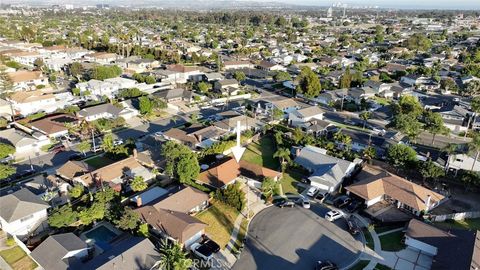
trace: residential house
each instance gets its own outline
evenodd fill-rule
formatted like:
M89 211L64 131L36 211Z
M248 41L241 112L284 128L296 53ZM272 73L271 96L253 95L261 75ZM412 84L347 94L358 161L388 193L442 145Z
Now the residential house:
M452 154L448 156L447 168L445 169L449 170L455 170L457 173L459 169L460 170L470 171L471 170L476 172L480 172L480 162L475 159L475 154L462 153L458 153L456 154Z
M206 127L200 124L196 125L195 124L185 129L172 128L165 132L164 132L163 136L168 140L174 140L180 143L188 146L193 149L197 147L205 148L209 146L220 139L220 137L224 136L227 132L214 126L210 126Z
M409 86L414 86L418 87L423 84L426 84L430 82L430 78L419 75L413 74L408 74L410 75L403 76L400 78L400 82L405 84Z
M308 107L294 111L289 113L288 118L289 124L295 127L299 126L301 127L305 127L310 124L309 123L310 121L315 120L323 120L323 117L324 111L317 106L310 106L312 107Z
M193 93L192 91L183 89L184 88L176 88L174 89L169 89L155 92L153 95L160 98L164 100L168 103L183 101L187 102L187 103L192 101Z
M416 184L398 176L384 171L377 174L346 187L345 188L349 193L357 196L365 201L365 205L369 207L377 203L386 202L391 204L400 209L403 209L412 213L418 216L433 209L446 200L444 196L417 184Z
M329 106L338 102L341 102L341 100L346 98L348 94L349 89L345 88L343 89L333 90L324 92L314 99L314 101Z
M3 99L0 99L0 117L5 118L3 119L11 120L12 116L12 107L10 106L10 102L7 101Z
M30 255L42 269L55 270L66 270L71 269L71 265L79 261L85 260L88 256L90 249L86 243L73 233L63 233L61 234L51 235L32 251Z
M316 119L309 120L311 121L305 123L303 128L301 128L307 132L307 133L311 133L315 136L320 136L328 134L331 128L337 128L335 125L328 121Z
M223 79L225 80L221 80L214 82L214 90L220 93L225 96L236 95L238 94L239 90L239 84L237 80L235 79Z
M258 68L265 71L285 71L286 69L285 67L279 64L276 64L276 63L263 60L257 65L257 69Z
M208 169L200 173L197 179L197 182L216 188L222 188L235 182L241 175L249 178L256 182L257 186L266 177L272 178L276 181L280 179L282 175L281 173L243 160L241 160L239 164L235 159L229 157L219 161Z
M112 63L120 57L114 53L100 52L94 52L96 53L87 54L83 56L84 60L89 62L93 62L101 64L108 64Z
M224 60L223 65L224 70L238 69L249 68L253 68L254 66L251 62L247 61L225 61Z
M47 211L49 205L27 189L24 188L17 191L0 197L0 222L0 228L6 233L20 237L26 236L40 228L43 222L47 220L48 216Z
M317 187L325 193L334 192L342 184L344 179L352 174L355 168L356 164L352 162L332 157L326 154L327 150L312 146L305 146L300 150L295 159L295 163L302 166L310 172L309 180L312 186Z
M356 88L358 87L354 88L350 88L348 91L348 96L347 98L359 105L361 104L362 100L366 100L374 97L377 91L372 88L368 87Z
M122 117L125 119L129 119L133 117L138 114L138 111L127 108L120 108L110 103L102 104L90 107L85 108L81 110L77 113L78 117L82 118L89 122L97 120L102 118L111 119Z
M265 112L268 113L272 113L273 109L278 109L284 113L285 117L288 117L289 113L296 111L300 109L300 105L293 99L289 98L282 98L280 99L270 100L269 99L265 105Z
M174 211L188 214L192 214L197 213L205 209L209 204L209 195L206 193L192 187L188 186L178 186L164 197L150 204L157 209L161 209Z
M18 52L10 53L9 55L10 59L21 64L26 66L33 67L36 59L42 58L42 55L35 51L20 51Z
M97 188L103 185L108 185L117 190L122 190L122 184L127 184L129 181L137 176L141 176L146 181L150 181L154 176L149 169L140 164L135 157L136 153L134 151L134 155L127 158L97 169L86 174L72 178L73 182L77 182L87 187Z
M445 127L449 128L452 132L456 133L465 132L468 128L466 124L464 124L467 118L473 114L463 107L456 105L450 106L442 106L438 109L435 109L432 111L440 113L443 118Z
M79 177L90 172L94 171L95 169L86 163L82 161L68 161L56 170L56 174L66 180L71 180L77 177Z
M213 126L230 133L232 133L236 132L237 124L239 120L241 124L240 130L243 131L251 129L257 130L261 129L264 125L265 124L261 121L250 117L248 116L241 115L237 116L221 120L213 123Z
M199 240L205 232L207 225L196 218L185 213L177 211L161 209L150 205L147 205L133 210L138 213L142 221L149 224L153 233L160 236L171 240L178 243L183 247L188 247L193 243Z
M224 80L224 76L220 73L216 72L211 72L213 73L207 73L203 75L203 80L207 82L214 82Z
M48 137L38 132L36 132L29 134L22 130L15 128L8 128L10 129L0 130L0 142L9 144L15 147L16 153L34 153L39 151L42 146L50 144Z
M57 115L50 116L31 122L30 124L33 130L36 130L46 135L51 138L57 138L69 134L69 125L73 126L78 123L78 119L74 116L66 114L59 114Z
M378 81L369 80L363 84L364 87L368 87L373 89L375 92L375 94L380 95L384 92L390 90L391 86L390 84L385 83Z
M105 250L102 254L96 256L92 259L84 262L78 261L73 264L67 269L76 270L90 269L103 270L109 270L113 269L120 270L130 270L134 269L145 270L153 269L157 265L161 257L153 243L149 239L141 237L134 237L132 236L128 237L124 236L122 239L109 244L109 249Z
M105 96L111 98L117 95L119 90L124 89L136 87L137 83L135 80L119 77L114 78L106 79L102 81L93 79L86 82L77 83L76 87L81 90L79 91L85 95L88 93L89 96L93 96L99 98Z
M205 72L202 71L201 67L193 66L186 66L179 64L172 64L174 65L170 65L166 66L166 70L173 72L174 72L173 75L175 79L175 83L185 83L189 80L198 81L200 81L205 73Z
M42 85L48 87L49 83L48 77L44 75L41 71L29 71L24 70L8 73L7 74L11 81L13 86L13 91L30 90L34 90L38 86Z
M37 90L35 91L26 91L16 92L11 95L8 99L10 101L15 112L24 116L35 113L41 110L48 113L53 112L59 108L62 108L65 104L65 102L57 102L56 98L54 94L47 93L41 90Z
M433 256L431 269L447 269L470 270L480 269L480 231L471 230L453 229L446 231L440 229L430 224L425 223L416 219L412 219L408 224L405 235L405 245L409 248Z

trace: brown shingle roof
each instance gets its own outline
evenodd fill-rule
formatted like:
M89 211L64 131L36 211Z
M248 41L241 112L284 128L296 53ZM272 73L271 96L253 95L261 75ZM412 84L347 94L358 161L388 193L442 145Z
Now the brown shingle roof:
M13 93L9 98L11 100L17 103L27 103L40 100L50 99L54 99L56 97L52 94L47 94L40 90L35 90L37 91L21 91Z
M78 161L67 161L66 163L56 170L56 173L61 176L67 179L72 179L79 176L83 175L89 172L94 170L95 169L84 162Z
M173 65L169 65L165 68L168 70L183 73L190 72L199 70L199 67L193 66L186 66L179 64L171 64Z
M60 114L60 115L51 116L43 119L32 122L31 125L37 129L49 135L52 134L63 131L67 130L66 124L68 123L75 124L79 121L78 120L77 118L71 115L64 114Z
M132 156L127 158L111 164L103 167L84 175L78 178L83 181L86 185L90 185L94 182L92 178L95 178L104 182L109 182L117 178L121 177L124 173L124 169L130 170L143 166Z
M42 72L40 71L18 71L16 72L8 73L8 75L12 81L13 82L15 83L27 81L38 79L42 77Z
M384 172L383 174L374 177L346 187L346 189L366 200L370 200L383 195L387 195L392 198L397 200L413 208L418 211L425 210L426 208L426 201L429 195L431 198L431 203L436 203L444 199L444 196L419 185L398 176Z
M184 213L170 210L158 209L152 206L143 206L143 207L133 210L140 214L140 218L156 229L164 232L171 237L177 240L182 244L200 231L202 231L207 225L194 217Z
M222 187L227 184L231 182L241 175L259 180L263 180L263 178L268 177L272 177L281 176L281 173L246 161L242 160L238 164L234 158L229 158L229 159L218 165L209 169L209 170L202 172L197 179L199 181L218 188Z
M190 210L196 207L204 202L209 200L209 195L197 189L187 186L179 191L168 195L168 197L152 205L157 209L170 210L185 213L189 213Z

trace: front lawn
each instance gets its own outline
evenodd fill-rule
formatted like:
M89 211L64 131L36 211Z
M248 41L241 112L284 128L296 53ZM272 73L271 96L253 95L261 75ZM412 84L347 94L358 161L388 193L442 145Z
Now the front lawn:
M297 194L302 193L300 192L304 190L303 185L302 187L298 186L298 185L303 177L303 175L302 174L291 170L287 170L283 175L283 176L280 182L284 194Z
M217 201L213 201L211 207L204 211L196 215L197 218L208 225L206 228L206 234L219 244L222 249L228 244L232 232L234 227L234 223L239 213L237 210L227 205Z
M276 148L272 137L268 136L264 136L257 142L253 142L249 144L243 155L242 160L243 160L259 165L275 170L279 170L279 164L278 159L273 157Z
M37 264L29 257L27 255L20 247L16 246L15 247L8 249L0 251L0 256L15 270L31 270L36 268Z
M402 228L406 225L388 225L384 226L375 226L374 230L379 234L385 232L396 229Z
M390 270L393 269L385 265L378 263L377 264L374 269L375 270Z
M369 231L368 232L368 228L363 228L362 231L364 235L366 243L366 246L373 250L374 250L374 244L373 239Z
M387 251L397 251L401 250L405 248L405 244L401 243L404 236L404 232L400 231L396 231L396 232L391 233L380 236L379 237L381 244L381 246L382 250Z
M101 156L97 156L86 160L83 161L96 169L109 165L115 162L105 157Z
M474 218L476 219L455 220L448 220L444 222L435 222L434 224L445 229L459 229L480 230L480 218Z

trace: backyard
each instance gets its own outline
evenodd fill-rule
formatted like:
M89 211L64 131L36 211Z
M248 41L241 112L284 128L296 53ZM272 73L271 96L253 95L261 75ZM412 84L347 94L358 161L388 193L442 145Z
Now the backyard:
M272 156L275 152L276 148L272 137L268 136L264 136L257 142L253 142L249 144L246 150L243 155L242 160L243 160L269 168L275 170L279 170L279 163L277 159Z
M239 214L237 210L229 206L217 201L213 201L211 207L204 211L196 215L197 218L208 225L206 228L206 234L219 244L222 249L226 246L230 239L231 234L233 230L235 220Z
M289 170L287 169L283 175L283 176L280 182L284 194L298 194L302 192L305 189L304 186L298 185L303 177L303 175L302 174L295 171Z
M17 270L30 270L34 269L38 266L37 265L19 246L15 246L15 247L7 249L0 251L0 256L10 265L12 269Z
M113 161L105 157L101 156L98 156L85 160L85 164L86 163L96 169L109 165L113 163Z
M437 225L442 228L447 230L450 229L463 229L476 230L480 230L480 218L474 218L476 219L455 220L448 220L444 222L436 222L433 224Z

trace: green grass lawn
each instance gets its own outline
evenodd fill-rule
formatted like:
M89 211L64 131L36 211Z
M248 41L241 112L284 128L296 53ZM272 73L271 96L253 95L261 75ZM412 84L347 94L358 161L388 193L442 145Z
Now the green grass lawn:
M350 270L362 270L368 265L370 261L368 260L361 260L359 261L353 266L348 269Z
M372 237L370 233L367 228L363 228L362 230L365 238L366 244L366 246L373 250L374 250L374 242Z
M382 97L375 96L374 98L373 96L373 100L375 100L378 104L383 105L385 106L390 104L390 100L387 99Z
M16 246L15 247L8 249L0 251L0 256L15 270L31 270L36 268L37 264L31 259L26 254L20 247Z
M399 231L391 233L390 233L379 237L381 244L381 246L382 250L389 251L397 251L401 250L405 248L405 246L402 242L403 237L405 232Z
M268 136L264 136L257 142L253 142L249 144L244 154L243 155L242 160L243 160L266 167L271 169L278 170L279 168L279 163L278 159L274 158L273 155L275 152L275 145L272 137Z
M444 222L435 222L434 224L445 229L465 229L476 230L480 230L480 218L476 218L474 219L468 219L456 221L457 220L448 220Z
M90 159L86 160L85 159L85 163L97 169L111 164L114 163L113 161L105 157L101 156L97 156Z
M287 170L283 175L282 180L281 178L280 184L282 185L282 189L285 195L286 194L299 194L305 188L296 186L300 181L302 179L303 175L297 172L289 170Z
M217 201L213 201L211 207L204 211L196 215L197 218L208 225L206 228L206 234L210 236L213 240L219 244L222 249L226 246L230 239L231 234L233 230L235 220L239 214L237 210L229 206Z

